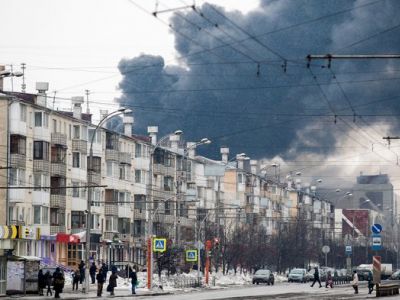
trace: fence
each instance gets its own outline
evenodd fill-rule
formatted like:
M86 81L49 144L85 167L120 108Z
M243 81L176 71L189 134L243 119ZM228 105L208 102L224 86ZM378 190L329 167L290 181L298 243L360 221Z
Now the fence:
M201 280L197 279L199 278L183 277L179 277L174 279L174 287L177 288L192 288L201 287Z

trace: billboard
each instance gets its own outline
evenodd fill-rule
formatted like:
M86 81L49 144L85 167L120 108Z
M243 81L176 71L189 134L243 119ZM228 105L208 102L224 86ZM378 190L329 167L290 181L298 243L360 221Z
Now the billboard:
M342 232L343 236L348 235L352 236L356 238L360 236L368 236L370 228L369 219L369 210L361 209L342 209Z

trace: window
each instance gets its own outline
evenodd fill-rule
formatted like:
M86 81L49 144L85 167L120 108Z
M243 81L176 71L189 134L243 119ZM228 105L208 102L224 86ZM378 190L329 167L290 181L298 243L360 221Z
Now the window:
M113 165L112 161L107 161L106 164L107 172L107 176L112 177L113 173Z
M34 186L34 190L37 191L42 190L46 191L49 189L47 188L50 184L50 177L41 173L34 173L33 176Z
M101 144L101 132L97 131L97 133L95 129L88 129L88 141L90 142L92 140L94 132L95 133L96 132L93 142L99 144Z
M164 176L164 190L167 191L172 191L173 189L173 178L170 176Z
M34 215L33 220L34 218L34 224L40 224L41 215L40 217L41 212L41 208L42 207L34 205L36 206L33 206L33 211Z
M50 208L50 225L57 226L64 226L65 224L65 211L57 208Z
M85 228L86 215L81 211L71 211L71 223L72 227L70 228Z
M245 178L244 174L240 173L238 175L238 183L240 184L244 184L244 178Z
M135 144L135 157L137 157L137 158L142 156L142 145L140 144Z
M44 160L48 161L49 159L49 144L48 142L40 141L34 141L34 153L33 158L39 160Z
M107 132L106 135L106 149L114 150L118 150L119 148L118 135Z
M141 174L141 170L135 170L135 183L140 183L142 182L141 177L142 177Z
M65 163L66 153L66 148L58 146L52 146L51 149L51 162L54 163Z
M130 234L130 219L128 218L119 218L118 221L118 232L124 234Z
M92 171L96 173L101 173L101 157L92 157L92 166L91 171ZM90 165L90 158L88 155L87 160L87 164L89 168ZM107 163L108 165L108 162Z
M42 112L35 112L34 117L35 117L34 121L35 127L42 127Z
M70 141L72 137L72 128L71 124L68 125L69 128L68 133L68 137Z
M100 216L96 214L91 214L90 228L93 229L100 229Z
M78 152L74 152L72 153L73 155L73 168L79 168L80 166L80 153Z
M25 170L21 169L19 169L11 168L9 172L9 184L13 186L17 186L19 185L21 186L25 184Z
M26 153L26 137L19 135L15 134L11 134L10 137L10 153L13 154L20 154L25 155Z
M52 121L53 123L53 127L52 125L53 129L53 133L57 133L57 120L53 119Z
M74 125L73 128L73 139L80 139L80 126L78 125Z
M79 198L79 183L77 182L72 182L72 197Z
M86 140L87 142L88 134L88 130L87 126L82 126L81 131L81 138L82 140Z
M101 198L101 193L100 188L92 188L92 206L100 206Z
M134 209L143 210L145 210L146 206L146 195L141 194L138 194L134 195Z
M118 217L116 217L106 216L106 231L118 231Z
M49 222L49 208L47 207L42 207L42 224L48 224Z
M165 204L165 215L171 215L171 203L170 201L166 201Z
M120 164L119 167L119 179L122 180L130 180L130 166L125 164Z
M20 104L20 121L25 122L27 121L27 106L23 104Z

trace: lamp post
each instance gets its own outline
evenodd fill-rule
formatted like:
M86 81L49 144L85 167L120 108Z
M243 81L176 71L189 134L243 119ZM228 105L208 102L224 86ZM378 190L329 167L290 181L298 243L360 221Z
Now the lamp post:
M152 286L153 270L153 257L152 242L153 216L151 213L153 198L153 166L154 154L157 148L161 146L162 142L169 138L169 137L174 135L178 136L182 135L183 131L181 130L177 130L172 133L168 134L160 139L159 142L155 143L154 148L150 151L149 170L149 194L150 198L146 206L147 214L148 218L147 243L147 288L150 290Z
M90 248L90 239L91 217L91 206L92 196L91 177L90 175L93 170L93 146L94 138L97 133L97 131L101 126L105 122L111 117L124 113L129 114L133 112L129 109L123 107L119 109L108 114L102 118L95 128L92 136L90 142L89 155L89 159L87 169L87 182L88 186L87 195L87 205L86 236L86 244L85 259L86 263L85 278L85 293L89 292L89 282Z

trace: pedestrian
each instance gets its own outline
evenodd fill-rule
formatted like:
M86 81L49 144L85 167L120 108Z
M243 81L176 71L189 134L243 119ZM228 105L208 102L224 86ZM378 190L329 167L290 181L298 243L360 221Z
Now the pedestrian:
M91 266L90 267L89 271L92 283L93 284L95 284L95 280L97 268L94 262L93 262Z
M73 292L74 290L78 291L79 287L80 280L81 278L81 274L79 270L80 269L76 269L72 274L72 278L73 280L72 279L73 283L72 288Z
M78 266L80 274L80 279L79 281L81 285L85 279L85 264L83 260L82 259Z
M325 283L326 288L330 287L333 288L333 278L330 270L329 272L328 270L326 280L326 285Z
M49 270L48 270L45 275L45 279L47 288L46 296L49 296L49 293L51 297L52 295L52 290L51 288L53 279L52 275L51 275Z
M103 286L105 279L101 269L99 269L97 276L96 274L97 284L97 296L100 297L102 296Z
M135 291L137 284L138 283L136 270L133 268L134 269L129 268L130 270L129 278L131 279L131 284L132 294L136 294L136 291Z
M103 262L101 269L104 279L105 282L107 278L108 268L107 264Z
M367 277L368 283L368 292L370 295L373 291L374 287L373 279L373 275L371 271L369 271L368 274L368 279Z
M352 281L351 283L354 289L356 295L357 293L358 295L358 281L359 283L358 275L356 270L354 270L353 275Z
M311 286L312 288L317 281L319 284L320 289L322 287L319 275L318 267L315 267L314 270L314 279L312 284Z
M60 298L60 293L62 293L64 287L65 281L65 280L64 276L59 267L57 267L56 270L53 275L54 281L55 298Z
M114 290L116 286L117 288L117 280L118 276L117 276L116 272L113 271L109 279L109 283L107 289L108 292L110 292L110 295L113 296L114 296Z
M41 268L38 273L38 287L39 295L43 296L44 295L43 290L46 286L45 275L44 277L43 271Z

